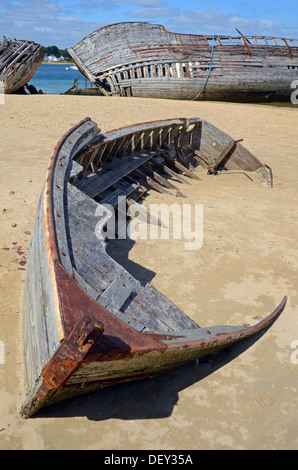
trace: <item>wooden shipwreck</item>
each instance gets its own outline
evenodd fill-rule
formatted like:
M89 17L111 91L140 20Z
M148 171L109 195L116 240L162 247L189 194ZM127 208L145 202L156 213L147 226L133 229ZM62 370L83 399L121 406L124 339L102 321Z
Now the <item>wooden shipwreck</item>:
M28 254L24 298L24 340L28 393L21 411L23 417L29 417L41 407L70 396L117 383L155 376L161 374L255 334L273 322L286 306L286 296L275 311L253 326L220 326L200 327L171 301L149 283L143 285L107 253L107 244L102 229L107 211L114 207L119 222L121 209L118 198L127 206L137 203L141 214L148 216L140 199L151 189L181 197L181 187L198 179L198 165L214 179L214 173L222 171L267 172L267 168L242 145L206 121L197 118L160 121L135 125L101 134L96 125L90 118L86 118L70 129L57 144L51 157L43 190L39 201L35 223Z
M163 26L139 22L128 22L114 24L100 28L83 39L75 46L68 50L82 73L106 95L183 99L228 99L232 100L279 99L290 99L292 81L297 78L298 62L298 40L263 36L237 36L184 34L168 32Z
M28 83L40 65L43 59L42 47L34 42L25 40L12 40L4 37L0 45L0 92L10 94L18 91Z

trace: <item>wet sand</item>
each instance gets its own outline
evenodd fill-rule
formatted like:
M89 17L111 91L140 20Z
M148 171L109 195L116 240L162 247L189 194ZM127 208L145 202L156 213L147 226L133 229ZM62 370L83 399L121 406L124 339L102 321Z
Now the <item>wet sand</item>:
M96 97L42 96L5 96L5 104L0 106L0 212L1 228L0 251L0 340L4 346L4 364L0 364L0 449L101 449L105 450L262 449L298 449L298 396L297 389L298 359L298 319L297 179L298 169L297 147L298 109L254 105ZM103 131L139 122L180 117L202 117L237 139L244 138L243 144L261 160L273 169L274 187L249 179L243 174L208 176L203 172L201 181L192 181L191 186L179 185L188 199L180 200L151 192L145 204L164 202L202 204L204 213L202 248L194 251L185 251L184 240L137 240L122 251L121 260L130 272L145 282L150 282L165 294L200 325L255 323L273 310L286 294L289 298L285 311L265 334L162 377L119 386L72 399L42 410L33 418L24 421L18 414L25 394L22 326L22 306L27 252L38 200L44 181L46 169L54 146L65 131L86 116L90 116Z

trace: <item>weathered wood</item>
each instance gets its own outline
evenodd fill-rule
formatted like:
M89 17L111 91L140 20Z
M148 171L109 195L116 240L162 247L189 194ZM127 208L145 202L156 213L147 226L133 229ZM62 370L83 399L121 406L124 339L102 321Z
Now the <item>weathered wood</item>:
M217 336L217 335L226 334L236 333L243 330L243 326L238 327L226 325L218 325L214 327L200 328L189 329L171 333L170 337L162 341L166 344L170 344L173 340L178 343L182 343L186 340L196 341L201 340L207 338L213 338Z
M71 167L70 171L69 180L73 183L78 176L83 172L84 167L75 161L73 159L71 162Z
M177 331L189 328L198 328L198 325L192 320L167 298L154 288L151 284L147 284L144 288L138 289L137 294L129 303L125 309L126 314L145 325L153 331L161 332L170 331Z
M43 210L43 192L39 201L37 210L35 223L28 253L26 269L26 286L23 303L24 325L24 340L26 363L27 387L31 388L40 375L43 368L52 355L59 346L59 339L56 321L56 312L54 298L51 281L50 270L47 255Z
M75 152L79 152L82 147L86 145L97 133L97 126L90 121L86 121L80 128L75 130L65 141L61 147L57 156L57 159L53 173L53 202L54 210L53 214L57 236L57 244L61 263L69 274L72 274L72 263L69 248L69 244L67 236L67 220L68 190L66 180L72 177L72 172L75 167L77 172L79 169L76 162L73 166L72 157Z
M190 185L190 183L179 175L178 173L172 170L166 165L164 163L161 158L161 160L160 161L156 159L154 159L153 164L157 166L157 167L165 172L171 176L175 178L182 183L184 183L188 185Z
M183 99L241 99L252 100L256 98L268 99L268 95L276 99L290 99L291 84L296 78L295 72L298 66L298 49L296 40L283 38L255 36L238 36L181 34L169 32L161 25L138 22L124 23L105 26L90 34L68 51L81 68L82 72L106 94L116 94L123 96Z
M126 152L131 151L133 155L150 155L150 170L157 167L156 162L168 151L173 162L177 156L175 148L183 148L185 159L192 160L194 150L205 153L213 164L232 138L203 121L192 119L193 128L184 120L165 121L164 129L162 123L144 124L97 136L97 126L88 117L67 132L55 147L47 172L44 191L39 204L28 256L24 302L24 336L26 352L28 395L22 409L23 417L31 416L40 407L74 394L115 383L164 373L258 332L275 320L285 307L286 299L266 318L250 328L221 326L202 329L177 306L149 283L145 286L106 252L106 245L113 236L113 222L118 218L118 229L124 207L130 207L143 191L134 180L134 173L125 174L130 160ZM238 143L225 165L242 172L247 167L252 171L267 168ZM91 159L92 166L103 185L98 188L100 196L95 200L86 193L93 177L90 171ZM152 223L151 216L143 206L137 204L130 216ZM156 71L168 78L169 68L160 68ZM120 208L116 203L120 195L124 204ZM118 176L111 185L110 175ZM144 177L140 166L134 169ZM189 73L189 68L185 67L185 73ZM172 170L175 175L181 172ZM79 189L82 184L85 192ZM107 202L102 205L98 200Z
M99 297L97 301L103 306L109 310L112 314L117 314L128 298L132 292L133 286L128 286L123 283L117 279L114 279L108 287Z
M90 197L95 197L101 194L105 190L139 167L144 163L149 160L156 155L156 152L142 151L141 153L135 152L128 157L127 158L123 157L121 162L117 168L113 169L102 175L102 173L96 174L83 183L79 186L81 190L86 192Z
M134 174L138 177L143 181L150 187L151 187L161 193L169 195L173 195L170 191L162 186L156 181L152 178L147 175L142 171L138 169L134 171Z
M100 292L93 289L79 273L74 267L73 270L73 275L75 279L78 283L82 289L83 289L95 300L99 297L100 293Z
M186 175L193 179L201 180L200 179L193 171L192 171L187 168L170 155L169 152L165 152L162 156L162 158L163 158L170 163L175 167L181 171Z
M105 197L101 199L100 203L103 204L109 204L113 206L116 206L118 202L119 198L126 198L128 197L138 189L139 185L134 183L123 188L123 186L122 185L117 188L108 195Z
M150 164L148 165L143 165L142 168L146 172L150 175L158 182L162 185L170 189L172 189L176 190L176 196L183 197L185 197L176 186L165 178L163 177L157 172L153 169L152 170L152 166Z
M216 172L219 166L222 165L223 165L224 160L228 158L229 157L231 153L236 147L237 142L240 142L240 140L236 141L234 141L229 144L221 153L209 169L210 172Z
M31 41L21 40L13 40L4 38L1 43L0 48L0 81L3 87L2 93L12 93L17 91L28 83L41 63L43 58L43 54L41 46Z

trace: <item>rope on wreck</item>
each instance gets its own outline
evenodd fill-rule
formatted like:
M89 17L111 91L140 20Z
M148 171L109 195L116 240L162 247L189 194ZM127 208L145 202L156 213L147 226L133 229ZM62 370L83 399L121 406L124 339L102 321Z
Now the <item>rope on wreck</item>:
M193 98L190 100L194 100L198 99L201 94L204 90L206 86L210 76L212 69L213 59L214 53L215 37L219 37L217 35L213 34L212 43L211 60L209 69L205 82L203 86L197 95Z

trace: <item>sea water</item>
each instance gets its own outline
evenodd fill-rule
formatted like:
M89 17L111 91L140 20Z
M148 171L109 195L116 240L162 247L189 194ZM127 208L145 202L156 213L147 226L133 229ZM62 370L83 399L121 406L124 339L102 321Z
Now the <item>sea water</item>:
M86 86L86 78L81 74L79 70L74 70L70 67L75 65L73 64L41 64L31 79L28 85L33 85L37 91L41 90L44 94L60 94L65 92L70 89L73 85L76 78L78 79L78 84L79 88ZM88 80L87 82L87 86L91 86Z

